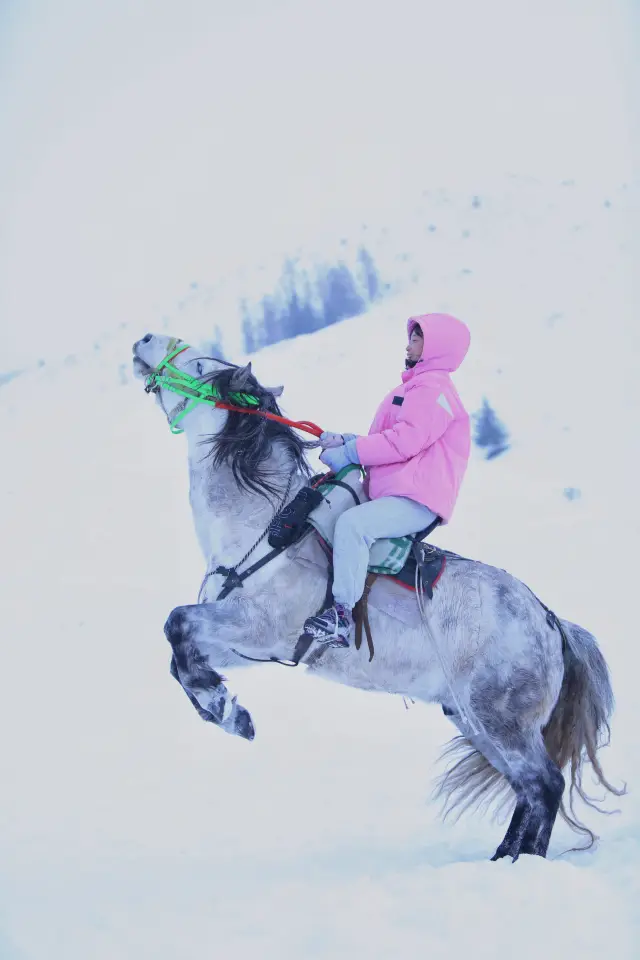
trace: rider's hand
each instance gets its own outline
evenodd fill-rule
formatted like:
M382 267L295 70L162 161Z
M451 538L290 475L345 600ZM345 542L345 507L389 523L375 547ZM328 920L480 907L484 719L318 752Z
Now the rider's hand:
M323 449L328 449L341 446L350 439L354 439L356 435L354 434L342 434L327 432L323 432L320 437L320 442Z
M327 447L321 454L319 458L321 462L328 466L332 472L337 473L343 468L349 464L359 464L359 460L356 443L356 438L355 436L346 443L332 449Z
M327 447L321 454L319 458L322 463L329 467L332 472L336 474L351 462L345 448L342 444L333 449Z

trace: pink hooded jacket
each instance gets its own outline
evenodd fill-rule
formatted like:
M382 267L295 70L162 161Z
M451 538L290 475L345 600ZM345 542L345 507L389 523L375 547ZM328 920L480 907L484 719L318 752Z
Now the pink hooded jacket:
M426 314L408 319L409 337L414 326L419 323L424 335L423 355L416 365L402 374L403 383L385 397L378 409L367 436L357 437L356 448L361 464L368 469L370 499L386 496L405 496L426 505L446 523L450 519L469 460L471 443L469 417L449 375L460 366L468 350L470 339L469 330L463 322L448 314Z

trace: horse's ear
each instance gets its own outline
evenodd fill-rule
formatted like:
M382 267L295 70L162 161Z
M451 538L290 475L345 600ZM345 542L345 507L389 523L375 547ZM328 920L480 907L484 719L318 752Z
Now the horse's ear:
M264 387L263 389L270 394L275 398L279 397L283 394L284 390L284 385L280 385L275 387Z
M249 380L252 376L251 361L246 366L237 368L233 373L230 379L230 388L234 391L243 390L248 384Z

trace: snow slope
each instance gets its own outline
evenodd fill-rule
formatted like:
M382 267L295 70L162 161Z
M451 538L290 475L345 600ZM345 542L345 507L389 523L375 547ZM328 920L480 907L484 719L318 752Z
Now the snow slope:
M397 0L392 11L356 0L329 0L313 8L283 0L221 7L201 2L90 5L77 0L54 6L37 0L0 11L3 82L0 94L0 311L3 334L1 374L29 368L0 387L2 666L0 674L0 960L186 960L233 955L261 960L421 957L638 957L640 891L636 665L638 342L637 60L632 0L441 2ZM254 363L264 381L283 380L286 411L338 430L366 430L373 406L401 369L406 314L448 308L470 321L475 346L458 382L472 410L487 396L513 436L509 455L487 463L476 453L454 521L437 542L512 570L560 614L596 633L611 667L618 702L611 747L603 756L609 777L632 788L615 817L583 814L603 838L597 850L556 859L573 837L558 825L548 861L487 862L505 828L477 815L444 825L428 799L438 751L454 731L438 709L344 689L274 666L233 672L229 683L253 712L258 738L250 745L203 725L169 674L162 624L172 606L194 600L202 573L186 497L185 449L129 374L131 342L157 323L184 337L208 339L220 325L231 357L239 359L238 298L269 294L284 255L300 250L303 262L332 257L344 236L350 253L364 238L400 295L353 321L262 351Z
M640 770L634 735L640 719L635 688L634 570L624 562L639 527L632 498L615 500L624 523L612 519L588 450L574 461L552 459L515 386L523 370L518 354L505 364L512 386L505 417L522 423L516 448L494 462L475 457L454 522L437 541L503 566L522 577L560 614L584 624L598 636L611 667L618 704L611 747L602 758L614 783L626 778L633 790L611 819L584 812L603 839L596 851L549 861L487 862L505 828L477 815L443 825L428 798L438 750L454 731L437 708L352 691L272 666L231 672L230 685L252 712L258 732L253 745L224 735L202 723L170 676L162 624L171 607L194 599L202 572L188 509L184 442L172 435L139 384L119 384L116 366L105 365L109 346L61 368L50 365L7 384L0 393L5 459L2 474L3 669L0 681L0 727L4 734L0 845L0 927L4 960L127 960L145 955L158 960L187 960L202 956L346 958L407 956L562 956L631 958L637 956L640 816L635 788ZM253 365L264 382L284 381L287 413L321 422L327 429L364 430L381 388L396 383L404 346L403 303L388 303L364 316L260 352ZM471 401L500 382L490 348L477 331L474 353L458 383ZM569 846L573 835L558 825L552 841L552 859ZM582 498L569 502L561 493L570 481L583 488ZM352 390L354 367L366 361L367 373Z
M568 179L591 186L602 204L609 193L638 178L636 2L629 0L540 0L536 3L488 0L480 6L472 0L395 0L393 11L359 0L327 0L321 5L280 0L231 5L192 0L149 4L115 0L106 5L67 0L61 8L42 0L1 5L0 13L0 315L5 326L1 370L19 368L34 359L26 331L31 317L39 321L38 356L50 357L86 347L123 319L141 319L172 309L195 281L210 286L299 247L324 250L366 223L375 233L405 217L422 190L443 187L467 196L495 192L490 185L510 172L556 185ZM379 255L421 253L400 234ZM441 234L435 233L419 266L430 265Z

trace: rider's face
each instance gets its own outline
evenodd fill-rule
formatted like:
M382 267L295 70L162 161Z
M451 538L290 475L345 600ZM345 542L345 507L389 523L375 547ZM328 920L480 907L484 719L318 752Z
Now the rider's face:
M423 351L424 341L423 337L414 330L411 335L406 350L407 359L414 362L420 359Z

